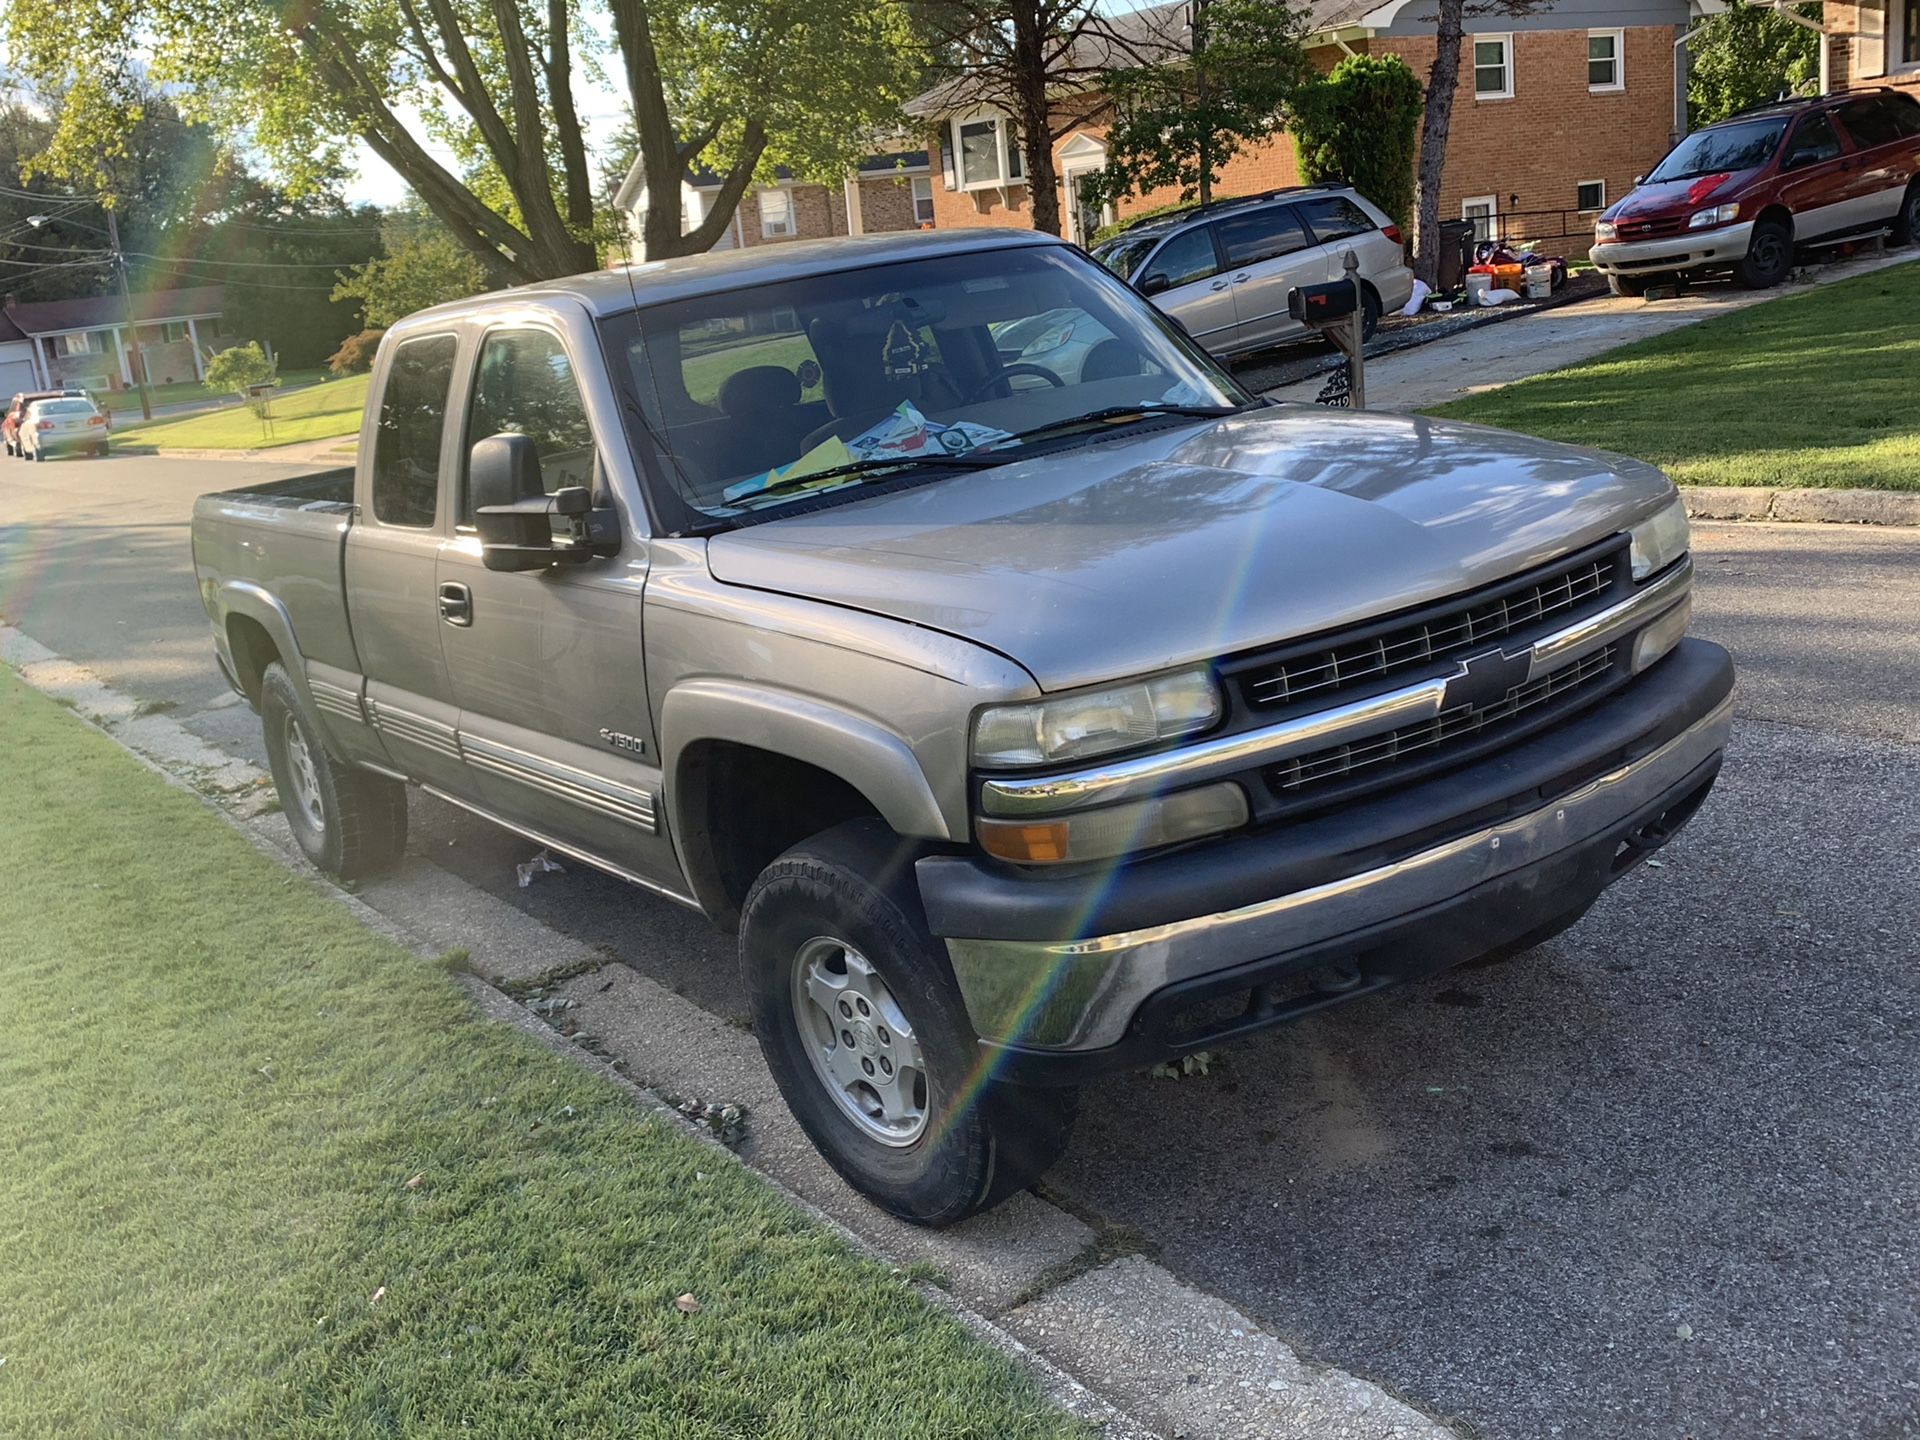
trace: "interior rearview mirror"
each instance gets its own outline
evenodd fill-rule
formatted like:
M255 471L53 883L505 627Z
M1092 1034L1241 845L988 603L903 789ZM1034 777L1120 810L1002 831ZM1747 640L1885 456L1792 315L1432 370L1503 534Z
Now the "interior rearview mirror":
M1165 292L1171 288L1171 281L1165 273L1155 271L1143 277L1138 287L1141 294L1150 296Z
M612 508L596 509L590 491L578 485L545 492L537 449L529 436L499 433L474 443L469 455L468 489L485 565L490 570L525 571L612 554L618 551L618 521Z

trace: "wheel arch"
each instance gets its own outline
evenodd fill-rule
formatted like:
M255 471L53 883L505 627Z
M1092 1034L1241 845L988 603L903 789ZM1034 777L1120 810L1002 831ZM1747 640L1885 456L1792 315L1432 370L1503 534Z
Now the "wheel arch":
M724 927L735 925L748 888L765 864L795 843L849 819L872 815L900 836L932 840L952 839L945 817L909 744L873 720L792 692L730 681L692 681L670 692L661 709L662 756L669 826L688 880L706 912Z

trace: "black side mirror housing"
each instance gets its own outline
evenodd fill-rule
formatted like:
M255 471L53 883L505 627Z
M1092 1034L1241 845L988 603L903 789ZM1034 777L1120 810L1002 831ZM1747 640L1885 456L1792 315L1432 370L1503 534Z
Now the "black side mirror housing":
M1162 293L1172 288L1169 277L1165 273L1156 271L1144 276L1139 283L1139 292L1146 297Z
M476 442L469 454L468 487L485 566L490 570L521 571L544 569L557 563L576 563L618 552L619 530L616 512L610 508L595 509L589 489L578 486L564 487L550 494L545 492L537 449L529 436L499 433Z

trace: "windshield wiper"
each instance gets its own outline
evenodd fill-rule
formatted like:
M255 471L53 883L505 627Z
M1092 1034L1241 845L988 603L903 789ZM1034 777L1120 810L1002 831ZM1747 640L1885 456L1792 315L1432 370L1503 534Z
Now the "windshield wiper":
M992 457L972 453L942 454L908 457L877 457L848 462L801 475L789 476L739 497L737 503L808 486L824 479L918 466L964 469L982 469L1009 463L1014 457L1010 455Z
M1148 403L1110 406L1059 420L1015 434L1012 439L1024 441L1086 425L1098 424L1133 417L1145 418L1163 415L1197 418L1219 418L1239 413L1249 407L1222 405Z

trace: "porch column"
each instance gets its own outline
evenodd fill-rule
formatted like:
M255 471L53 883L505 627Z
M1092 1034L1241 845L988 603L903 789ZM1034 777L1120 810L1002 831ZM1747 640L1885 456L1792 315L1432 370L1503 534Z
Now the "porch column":
M205 374L195 320L190 317L186 322L196 381L204 381Z
M38 335L31 337L32 352L42 388L52 389L54 384L53 357L50 341Z
M122 332L120 326L113 326L112 330L113 344L123 386L128 388L132 388L133 378L128 363L125 346L122 337Z
M844 182L844 191L848 230L849 235L856 236L864 234L864 225L859 177L857 171L849 175Z

